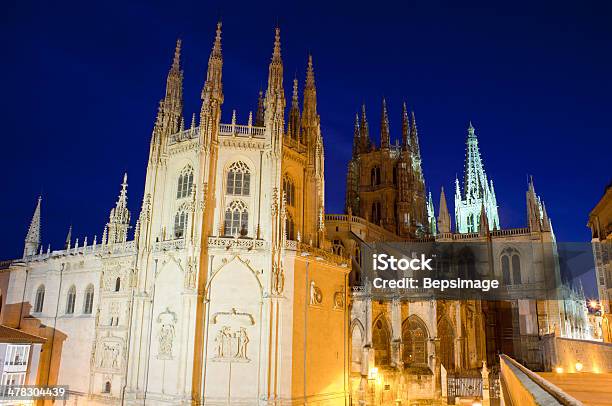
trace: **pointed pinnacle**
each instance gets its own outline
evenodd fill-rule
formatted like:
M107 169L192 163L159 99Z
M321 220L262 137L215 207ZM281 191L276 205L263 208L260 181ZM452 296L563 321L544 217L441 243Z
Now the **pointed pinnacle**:
M308 57L307 69L306 78L306 87L310 88L315 86L314 72L312 59L312 55L309 54Z
M181 49L182 42L180 38L178 38L176 42L176 44L172 67L173 70L178 70L180 69L180 65Z
M298 79L296 78L294 78L293 83L293 87L292 104L296 106L298 106Z
M280 33L280 28L277 26L275 29L275 38L273 54L273 60L277 60L276 59L280 60L281 56L281 52Z
M217 24L215 40L213 45L213 49L211 55L212 56L216 56L221 57L221 42L222 24L220 20Z

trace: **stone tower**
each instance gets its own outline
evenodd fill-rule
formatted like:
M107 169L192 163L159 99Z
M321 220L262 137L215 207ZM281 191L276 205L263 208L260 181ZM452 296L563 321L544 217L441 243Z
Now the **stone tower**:
M481 224L485 224L481 219L481 212L486 213L489 231L500 228L496 197L492 179L489 183L484 169L474 128L470 121L466 142L466 151L463 193L461 190L458 179L455 180L456 191L455 192L455 217L456 231L460 233L474 233L479 232Z
M412 237L435 233L435 220L433 214L433 203L429 204L425 191L425 183L421 165L421 159L417 128L414 113L409 117L405 102L402 111L402 123L401 144L391 142L391 133L386 100L382 100L380 148L376 147L370 137L365 105L362 106L361 117L356 116L353 139L353 154L348 166L346 201L345 210L352 213L403 237Z

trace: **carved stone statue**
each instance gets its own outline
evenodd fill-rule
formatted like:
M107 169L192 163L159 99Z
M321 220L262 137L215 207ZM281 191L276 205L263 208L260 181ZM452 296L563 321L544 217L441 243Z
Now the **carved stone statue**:
M310 289L310 304L313 305L318 305L322 303L322 294L320 288L316 286L315 282L311 280Z
M240 331L238 337L238 351L236 355L239 359L240 358L246 359L247 345L249 343L249 339L245 328L241 326Z
M162 356L172 357L173 342L175 334L175 329L173 324L162 324L159 335L159 355Z

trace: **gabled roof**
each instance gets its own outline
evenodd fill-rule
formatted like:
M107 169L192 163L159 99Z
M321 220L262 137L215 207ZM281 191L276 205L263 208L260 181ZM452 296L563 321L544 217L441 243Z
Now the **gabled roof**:
M36 343L43 344L46 342L46 338L41 337L24 332L24 331L12 328L0 324L0 343L25 344L32 344Z

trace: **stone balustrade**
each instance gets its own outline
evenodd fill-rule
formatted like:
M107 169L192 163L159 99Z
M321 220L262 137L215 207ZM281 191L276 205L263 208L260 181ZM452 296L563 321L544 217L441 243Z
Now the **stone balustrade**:
M500 357L500 374L504 399L506 404L526 406L554 405L575 406L583 406L581 402L569 395L559 388L506 355L501 354Z

